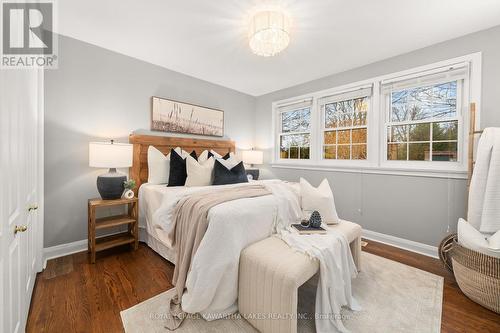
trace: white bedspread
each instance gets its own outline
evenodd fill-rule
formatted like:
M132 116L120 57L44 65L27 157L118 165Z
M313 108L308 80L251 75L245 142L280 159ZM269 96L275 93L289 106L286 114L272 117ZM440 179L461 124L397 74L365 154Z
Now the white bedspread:
M182 299L182 309L188 313L201 313L206 320L214 320L237 311L238 278L239 258L241 250L253 243L268 237L272 234L278 223L284 223L277 218L286 213L288 218L300 219L300 208L298 204L298 194L290 184L278 180L258 181L265 185L274 195L230 201L219 205L211 209L208 216L209 226L191 264L191 269L186 280L186 290ZM152 218L154 225L161 228L165 231L169 231L172 225L171 220L173 209L178 201L185 196L210 187L171 187L160 208L154 213ZM225 186L246 186L246 184L222 185Z

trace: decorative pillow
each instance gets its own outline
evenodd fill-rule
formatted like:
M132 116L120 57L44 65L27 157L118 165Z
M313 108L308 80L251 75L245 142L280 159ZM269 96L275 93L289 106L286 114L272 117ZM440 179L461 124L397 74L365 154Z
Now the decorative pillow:
M494 251L500 254L500 230L488 238L489 248L492 251Z
M210 150L210 152L216 159L218 158L222 158L222 155L218 154L216 151L212 150Z
M192 157L196 160L198 159L197 156L197 154L195 150L194 150L188 155ZM183 156L183 158L185 158L188 156Z
M163 153L153 146L148 146L148 153L147 157L148 161L148 183L153 184L167 184L169 179L170 163L170 152L166 157ZM178 147L174 150L180 154L182 150Z
M460 218L458 222L457 230L458 238L458 242L463 246L472 250L486 254L491 255L488 250L489 245L487 240L485 236L479 232L476 228L466 221L464 219Z
M214 174L213 185L221 185L241 183L248 182L245 169L243 163L243 162L238 163L237 165L230 169L229 169L222 164L218 158L214 165Z
M196 160L189 155L186 159L186 164L187 178L185 184L185 186L191 187L196 186L207 186L212 184L214 165L215 159L212 157L205 161L201 163Z
M226 159L222 158L217 159L220 163L224 165L226 168L230 170L231 169L241 162L241 160L235 156L233 155Z
M217 159L222 159L226 160L230 158L230 157L234 157L236 155L233 152L229 153L227 153L223 156L219 154L213 150L210 150L210 153Z
M314 187L304 179L300 177L301 206L303 210L312 212L317 211L319 212L324 222L328 224L335 224L340 222L335 206L333 193L330 187L328 180L325 178L317 188Z
M187 176L186 165L186 160L173 149L172 148L170 155L170 169L168 185L169 187L174 186L184 186L186 181ZM190 155L193 159L197 159L196 153L194 150Z
M198 160L198 162L202 163L208 160L209 158L214 156L212 152L207 150L204 150L200 155L197 160Z

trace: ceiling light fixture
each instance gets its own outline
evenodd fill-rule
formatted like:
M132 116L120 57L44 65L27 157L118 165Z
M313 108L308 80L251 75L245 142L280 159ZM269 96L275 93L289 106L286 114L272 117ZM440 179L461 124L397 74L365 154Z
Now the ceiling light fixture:
M263 11L254 15L250 21L249 34L249 46L255 54L266 57L273 56L284 50L288 45L290 41L290 20L288 16L282 12L276 11Z

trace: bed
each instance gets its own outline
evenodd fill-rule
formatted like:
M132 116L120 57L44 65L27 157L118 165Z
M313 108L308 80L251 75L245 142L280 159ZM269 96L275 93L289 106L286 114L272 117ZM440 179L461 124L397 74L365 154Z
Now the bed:
M298 185L278 180L253 181L252 184L262 184L271 194L256 197L239 199L221 203L208 210L208 227L192 260L186 282L186 288L182 297L182 309L188 313L200 313L206 320L214 320L228 315L237 311L238 282L238 270L241 251L252 244L269 237L274 233L282 221L299 221L302 215ZM195 150L199 155L204 150L213 150L222 155L229 152L234 152L234 142L226 140L210 140L177 138L141 135L130 135L130 141L133 145L134 155L130 176L138 184L139 204L139 226L144 231L142 239L157 253L175 265L176 253L167 236L172 221L171 214L176 203L183 197L199 191L209 191L214 194L219 188L233 186L248 186L244 184L201 186L197 187L154 185L147 183L148 175L147 151L150 144L166 155L174 147L180 147L187 151Z
M136 184L135 193L139 198L139 227L141 231L142 239L156 252L169 261L175 264L175 252L166 240L166 232L159 228L154 226L152 213L158 209L163 201L166 200L167 193L176 190L162 185L158 185L148 184L148 164L147 153L149 146L153 146L166 155L173 149L178 147L190 152L194 150L199 155L205 150L213 150L222 155L228 153L235 152L235 142L230 140L199 139L138 134L130 134L129 141L133 146L133 164L129 171L130 179L135 180Z
M165 200L169 189L164 185L157 185L145 183L141 185L139 192L139 226L142 236L142 241L146 242L149 247L166 259L175 265L175 251L170 245L167 238L166 232L160 228L155 227L153 220L153 212L159 209L163 200Z
M209 226L192 262L186 284L186 290L182 298L182 306L185 312L202 314L208 320L215 319L237 311L237 287L239 254L243 248L272 234L276 215L277 200L272 194L259 197L241 199L223 203L211 209L208 216ZM156 252L169 261L175 264L175 251L166 237L170 221L169 214L173 204L181 197L190 193L207 189L211 191L219 187L239 186L244 184L197 187L167 187L163 185L152 185L147 183L148 173L147 151L150 144L166 155L172 148L179 147L187 151L195 150L199 155L204 150L213 150L222 155L234 151L234 142L227 140L212 140L177 138L146 135L131 135L129 140L133 145L133 165L130 170L130 177L135 180L138 186L137 192L139 196L139 225L142 232L142 239ZM279 181L261 181L265 183L274 182L273 186L278 186Z

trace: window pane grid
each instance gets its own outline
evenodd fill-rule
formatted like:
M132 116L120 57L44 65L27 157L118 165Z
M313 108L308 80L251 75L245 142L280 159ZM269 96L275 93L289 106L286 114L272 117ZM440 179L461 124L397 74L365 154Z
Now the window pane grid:
M330 130L324 131L323 142L323 159L366 159L367 143L367 128L364 127L345 130Z
M352 99L329 103L322 106L323 118L323 159L351 160L356 159L366 159L367 143L367 113L369 108L368 101L368 97L361 97Z
M425 161L457 161L458 149L458 130L457 93L458 85L456 81L411 88L392 92L388 95L389 105L388 116L386 124L387 136L387 160Z
M420 133L412 134L410 131L412 125L405 125L387 126L387 160L394 160L453 161L457 161L458 143L458 120L449 122L436 121L436 122L419 123ZM429 138L420 140L414 139L423 137Z

